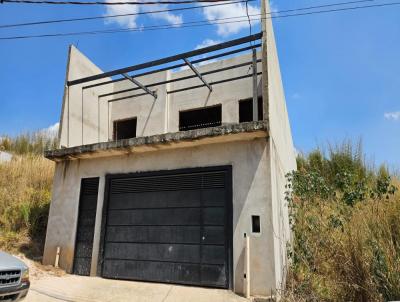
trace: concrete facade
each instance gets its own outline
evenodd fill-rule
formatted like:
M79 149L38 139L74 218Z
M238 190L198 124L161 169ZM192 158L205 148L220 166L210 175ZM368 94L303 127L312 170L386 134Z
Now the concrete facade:
M60 127L60 149L47 152L47 157L56 161L56 167L43 262L47 264L54 264L57 247L61 247L60 266L71 273L73 265L81 178L100 177L91 270L91 275L96 275L99 253L101 224L106 174L169 170L227 165L232 166L233 189L233 292L243 293L244 282L243 277L245 262L244 233L251 234L251 215L259 215L261 220L261 233L251 237L250 269L251 273L251 294L265 296L274 294L284 285L286 266L286 245L290 238L288 210L284 200L285 174L296 168L295 157L271 21L265 22L263 50L256 55L261 61L256 68L268 73L258 77L258 94L264 98L264 121L239 124L239 100L253 98L252 77L213 86L212 93L205 87L167 95L168 91L199 84L198 78L156 86L157 100L148 95L116 101L116 99L134 94L139 91L130 91L111 96L104 96L109 92L130 89L136 87L130 81L124 81L86 89L82 84L65 88ZM218 127L179 132L179 111L204 107L216 104L222 104L222 125ZM207 76L207 81L211 82L241 75L249 70L252 55L246 54L197 67L201 73L215 69L248 62L248 65ZM66 80L73 80L103 72L75 48L70 47ZM112 142L113 120L137 117L137 138ZM167 71L137 78L143 85L191 75L193 71L188 69L173 72Z
M60 145L65 148L102 142L111 141L113 132L113 121L134 117L137 117L137 136L148 136L179 131L179 111L222 104L222 120L223 124L238 123L239 119L238 100L252 98L252 77L249 78L217 85L213 87L212 93L206 88L185 91L167 95L166 91L175 90L199 84L199 79L195 78L183 81L160 85L152 88L157 92L158 96L156 100L150 95L140 96L117 101L114 100L136 94L141 91L131 91L110 96L102 96L110 92L131 89L136 86L129 81L124 81L102 86L85 89L83 84L65 88L63 107L60 126ZM220 68L248 62L246 66L207 76L207 80L211 82L231 77L236 77L247 73L252 60L252 54L248 54L197 67L201 73ZM69 81L103 72L73 46L71 46L69 52L69 61L67 75ZM136 78L143 85L193 75L192 70L170 71L170 70ZM259 76L260 89L259 93L261 96L261 76ZM258 63L258 70L261 70L261 63ZM258 59L262 55L258 53Z

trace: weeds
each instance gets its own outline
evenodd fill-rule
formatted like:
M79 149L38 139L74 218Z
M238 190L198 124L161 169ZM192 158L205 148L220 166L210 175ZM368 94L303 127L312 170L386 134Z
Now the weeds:
M51 134L41 131L37 131L37 132L21 134L13 138L6 136L2 136L0 139L0 151L6 151L11 152L14 154L18 154L22 155L29 154L36 154L40 155L44 153L45 150L56 149L58 145L58 139L55 135Z
M400 299L400 195L397 191L398 181L392 178L387 169L383 166L376 170L366 165L360 146L353 148L348 142L340 146L329 149L328 156L319 150L298 158L298 171L288 174L288 189L286 198L291 211L290 218L293 235L293 240L289 252L291 267L284 296L286 301L384 301Z
M26 251L30 253L34 256L40 256L44 242L51 194L51 188L54 169L54 164L50 161L39 155L26 154L16 157L10 162L4 163L0 163L0 249L9 250L18 250L21 246L25 246Z

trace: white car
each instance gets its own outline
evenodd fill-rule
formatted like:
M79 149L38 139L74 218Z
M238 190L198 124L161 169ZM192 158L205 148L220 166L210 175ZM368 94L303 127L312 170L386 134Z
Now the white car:
M27 294L30 286L29 275L29 270L25 263L15 257L4 252L0 251L0 301L3 302L19 301L24 298Z

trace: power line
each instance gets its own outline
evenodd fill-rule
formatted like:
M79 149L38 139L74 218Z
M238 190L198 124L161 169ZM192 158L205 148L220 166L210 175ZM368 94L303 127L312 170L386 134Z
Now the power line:
M222 3L212 4L197 6L184 7L182 8L168 9L153 11L133 13L99 16L89 17L75 18L65 19L47 20L32 22L13 24L0 25L0 28L6 28L28 26L49 24L58 23L68 22L83 21L87 21L99 19L116 18L121 17L141 15L161 13L167 12L182 11L192 9L196 9L217 6L234 4L239 3L255 1L256 0L239 0L237 1ZM315 6L311 6L293 9L284 10L268 13L268 15L280 13L284 13L297 11L310 10L320 8L325 8L335 6L347 5L352 4L366 2L372 2L376 0L359 0L357 1L353 1L334 3L323 5ZM246 4L246 12L248 15L248 9Z
M34 38L53 37L84 35L109 34L115 33L130 32L171 29L186 28L204 26L245 22L248 22L247 16L239 16L237 17L232 17L209 20L203 20L187 22L179 24L169 24L149 26L138 28L128 28L104 30L82 32L60 33L53 34L31 35L20 36L0 37L0 40L10 40ZM310 15L328 13L369 8L385 7L390 6L400 5L400 2L394 2L392 3L386 3L382 4L368 5L334 9L300 13L295 14L279 15L261 18L252 18L251 21L258 21L261 19L275 19ZM220 21L232 19L237 19L242 18L241 20L218 22ZM259 16L262 14L254 14L248 16Z
M155 1L135 1L115 2L93 1L94 2L74 1L63 1L41 0L2 0L1 3L25 4L40 4L63 5L147 5L170 4L178 4L201 3L225 2L228 0L185 0L171 1L167 0Z
M82 21L86 21L99 19L103 19L123 17L132 16L152 14L162 13L169 12L180 11L210 7L225 5L229 5L238 3L242 3L248 1L256 1L254 0L237 0L239 1L234 1L223 3L211 4L198 6L180 7L182 8L167 9L152 11L132 13L122 14L108 15L89 17L74 18L64 19L48 20L32 22L13 24L0 25L0 28L6 28L27 26L48 24L69 22ZM365 0L368 1L374 1L372 0Z

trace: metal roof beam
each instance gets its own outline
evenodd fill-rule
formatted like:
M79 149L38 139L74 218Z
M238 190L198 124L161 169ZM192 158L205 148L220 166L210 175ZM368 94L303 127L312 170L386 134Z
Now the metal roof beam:
M87 82L105 78L138 70L152 67L168 63L203 54L210 52L219 50L227 48L246 43L260 39L262 37L262 33L258 33L253 35L244 37L237 39L214 45L199 49L160 59L119 69L95 75L67 82L68 86L80 84Z
M202 73L203 77L205 75L217 73L233 69L250 65L251 67L252 61L248 62L246 62L229 66L222 68L220 68ZM180 81L191 79L196 77L196 75L191 75L187 76L164 81L157 82L145 85L149 88L152 87ZM133 87L135 88L131 88L115 91L108 93L102 94L98 96L100 98L128 92L135 91L141 89L140 87ZM261 59L257 59L257 63L261 62Z
M244 75L227 79L217 81L209 83L213 86L214 85L230 82L233 81L240 80L251 77L253 77L252 73L247 75ZM178 93L176 92L181 92L185 91L199 88L204 87L204 84L200 85L192 86L180 89L169 91L167 91L167 94ZM256 74L259 75L257 76L262 75L261 71Z
M221 53L211 56L194 60L190 63L194 64L211 60L230 55L260 47L262 45L260 44L257 44L253 45L240 48L230 51ZM182 64L177 64L166 67L159 69L149 71L135 74L134 77L139 77L156 73L174 69L182 67L186 65L185 63L180 63ZM81 87L84 89L87 89L99 86L105 85L122 81L127 80L124 78L118 78L118 79L97 83Z
M212 85L216 85L229 82L232 81L240 80L254 76L251 74L247 74L249 75L245 75L237 77L222 80L210 83ZM108 100L108 103L119 101L132 98L139 97L145 95L146 95L146 93L142 93L140 94L135 94L113 99ZM199 88L204 87L204 84L200 85L198 85L185 88L176 90L168 91L167 90L167 94L170 94L185 91ZM262 75L262 73L258 71L257 76Z
M207 87L210 91L210 92L212 91L212 87L208 84L199 71L194 67L190 61L185 58L183 59L184 61L197 76Z
M152 91L148 89L148 88L132 77L124 73L122 75L127 79L129 80L142 89L147 93L151 95L156 99L157 97L157 95L155 91Z

